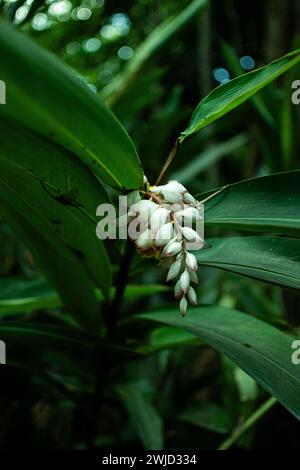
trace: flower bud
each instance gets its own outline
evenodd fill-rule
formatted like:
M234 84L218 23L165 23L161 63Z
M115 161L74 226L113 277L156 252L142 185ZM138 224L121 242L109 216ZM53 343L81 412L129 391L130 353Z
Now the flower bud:
M194 230L189 227L181 227L181 231L184 237L189 243L193 244L193 248L195 249L199 249L203 248L204 244L204 242L198 233Z
M148 183L148 180L145 174L143 177L143 182L144 184Z
M166 280L167 282L175 278L179 273L180 272L182 263L181 260L176 260L171 266L168 272Z
M134 204L129 208L128 215L131 216L138 217L141 224L148 223L150 216L158 209L158 205L152 201L148 200L142 200Z
M184 316L186 315L187 309L188 304L186 299L184 295L181 300L179 305L180 309L181 315Z
M198 278L196 272L189 269L188 270L190 278L190 282L195 283L193 284L198 284Z
M189 300L191 304L195 306L198 305L197 296L195 290L190 286L189 286L187 291L187 295Z
M166 201L173 204L176 203L182 203L183 201L183 196L187 191L185 187L176 181L170 181L168 184L152 188L151 191L154 193L161 193L165 200Z
M184 294L186 293L188 288L190 284L190 278L189 274L187 270L185 270L181 275L180 279L180 283L181 289Z
M190 193L186 192L185 192L183 196L183 201L188 204L196 204L197 201L196 200Z
M171 223L167 223L162 226L157 232L155 239L155 245L159 247L164 245L174 237L174 231L173 224Z
M162 256L168 257L177 255L182 249L182 245L181 243L177 241L173 241L170 245L169 243L168 246L166 250L163 250Z
M170 212L167 208L159 207L152 215L150 219L150 226L154 237L159 229L165 224L166 224L168 217L169 219Z
M152 237L151 231L150 229L146 229L137 239L136 242L136 246L141 249L147 249L151 247L153 242Z
M192 254L187 252L186 255L186 260L185 258L186 266L192 271L197 271L198 266L197 263L196 257Z
M179 299L182 295L183 293L181 289L180 282L180 281L179 279L175 285L174 289L174 293L175 299Z
M181 224L183 220L185 224L191 225L193 221L194 222L198 221L203 220L203 218L195 207L187 207L187 208L180 210L174 214L176 218Z

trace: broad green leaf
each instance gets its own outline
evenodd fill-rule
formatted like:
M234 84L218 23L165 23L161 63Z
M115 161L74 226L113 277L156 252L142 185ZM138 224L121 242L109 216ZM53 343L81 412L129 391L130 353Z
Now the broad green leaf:
M176 16L168 19L156 28L136 50L133 58L128 63L124 70L118 74L114 80L102 90L100 94L102 98L112 105L126 92L151 58L162 51L174 37L181 32L182 29L188 26L193 19L207 6L208 0L194 0Z
M149 398L141 389L138 383L125 383L117 386L117 392L123 402L138 436L147 450L158 450L163 449L163 424L161 419L151 402Z
M166 308L162 310L145 312L135 317L141 320L151 320L184 329L198 336L219 351L225 354L263 387L279 400L293 415L300 419L300 402L298 395L300 384L300 368L292 363L291 358L293 350L290 346L295 338L255 318L241 312L217 306L200 306L189 311L187 316L183 319L178 312L178 307Z
M95 295L95 286L87 276L86 272L81 264L75 256L62 257L63 245L60 249L56 249L50 244L45 236L41 227L36 225L34 226L26 219L21 214L17 214L9 204L5 204L1 201L0 206L0 212L32 252L36 263L41 270L55 287L59 293L66 308L73 316L78 323L85 329L99 334L101 330L101 312L99 303Z
M196 405L187 409L180 417L181 420L194 425L208 430L214 432L221 434L225 434L230 431L231 427L231 422L230 418L224 409L217 405L213 403L204 403L206 404Z
M17 126L13 130L10 123L0 119L0 138L1 142L0 157L1 180L0 185L0 199L14 207L15 211L21 215L41 231L49 244L60 253L62 257L77 258L93 281L108 295L111 282L111 272L109 259L102 241L96 237L96 209L99 204L108 202L108 198L97 179L80 160L73 157L69 152L29 131ZM18 146L15 145L15 135L16 131L18 135Z
M280 233L286 235L299 236L300 232L300 170L291 172L281 173L268 176L242 181L228 186L218 195L205 204L205 224L210 225L220 226L234 229ZM204 199L205 195L200 195L197 199Z
M72 71L67 68L56 58L42 49L30 39L15 30L2 20L0 24L0 51L1 79L7 83L7 104L0 107L0 113L5 114L52 140L71 150L82 159L87 166L101 179L121 189L136 189L142 184L142 171L136 151L131 140L113 114L104 106L96 95Z
M252 96L269 83L285 72L300 60L300 50L295 50L271 63L266 66L247 73L228 82L216 88L199 103L194 112L187 128L181 135L180 139L181 143L187 137L198 131L235 108Z
M210 248L194 252L201 269L201 265L211 266L236 273L259 280L275 284L296 289L300 289L300 240L296 239L276 237L224 237L224 238L208 240Z

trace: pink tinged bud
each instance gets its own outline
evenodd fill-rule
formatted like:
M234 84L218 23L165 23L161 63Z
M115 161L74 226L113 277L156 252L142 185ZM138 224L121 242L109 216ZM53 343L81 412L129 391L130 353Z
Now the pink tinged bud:
M195 306L198 305L197 296L197 295L194 289L190 286L189 285L187 292L188 300L189 300L191 304Z
M164 247L161 253L161 256L164 257L165 257L166 254L169 248L174 242L178 241L176 237L172 239L164 246Z
M188 288L190 284L190 278L189 274L187 270L185 270L181 275L180 279L180 283L181 289L184 294L186 293Z
M180 280L179 279L175 285L174 289L174 293L175 299L179 299L182 295L183 294L181 288L180 284Z
M152 215L150 219L150 225L153 235L155 236L157 232L167 221L171 212L168 209L164 208L158 208Z
M181 231L184 237L192 246L187 247L190 249L202 249L204 245L204 242L198 233L194 230L189 227L181 227Z
M197 271L198 266L197 263L196 257L192 254L187 252L186 255L186 266L192 271Z
M174 230L173 225L172 223L168 223L164 225L157 231L157 233L155 239L155 245L159 247L164 245L168 243L174 236Z
M137 239L136 242L136 246L141 249L147 249L151 247L153 242L152 237L151 231L150 229L146 229Z
M196 272L194 271L189 270L190 281L195 284L198 284L198 278Z
M186 192L183 196L183 201L188 204L196 204L197 202L196 200L190 193Z
M182 245L180 242L174 241L176 242L172 242L165 252L163 256L164 256L168 257L177 255L181 250L182 249Z
M185 316L186 315L188 303L184 295L181 300L179 305L180 311L182 316Z
M181 260L176 260L171 266L168 272L166 280L167 282L173 279L178 276L179 273L181 269L181 264L182 264Z

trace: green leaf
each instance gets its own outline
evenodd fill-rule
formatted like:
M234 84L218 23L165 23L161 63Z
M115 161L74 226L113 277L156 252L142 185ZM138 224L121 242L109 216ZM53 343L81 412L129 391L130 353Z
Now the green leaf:
M26 36L19 33L3 21L0 21L0 49L1 79L7 83L7 104L0 109L1 114L9 115L17 121L71 150L82 159L87 166L100 178L106 182L121 189L136 189L141 185L143 174L136 151L129 137L115 117L101 102L97 96L76 75L53 56L42 49Z
M208 240L210 248L194 252L201 269L201 265L215 267L267 282L296 289L300 289L300 240L296 239L275 237L228 237L228 238Z
M183 319L178 312L178 308L168 308L158 311L150 311L137 315L136 318L143 320L151 320L184 329L198 336L214 348L225 354L263 387L279 400L293 415L300 419L300 402L298 398L300 383L300 368L292 363L291 358L292 350L291 346L294 338L255 318L241 312L217 306L202 306L190 310L187 316Z
M7 360L8 364L18 358L22 363L22 352L28 354L38 357L43 350L50 349L60 350L64 352L73 350L81 352L81 354L95 349L96 347L105 350L109 349L120 352L122 354L135 354L134 352L113 341L88 333L75 329L35 323L0 320L0 339L5 342L7 347Z
M281 233L285 235L299 236L300 226L300 215L299 211L300 203L300 170L291 172L281 173L268 176L242 181L228 186L218 195L205 204L205 223L209 225L214 225L234 229ZM200 199L206 197L201 194Z
M152 450L158 450L163 449L163 426L161 418L160 418L147 395L142 390L138 383L125 383L117 387L117 392L123 402L126 409L136 430L137 434L144 445L145 449Z
M113 105L119 98L125 94L136 78L142 71L145 66L155 54L161 53L164 47L181 32L182 29L188 26L193 19L207 6L208 0L194 0L174 18L168 19L158 26L135 51L134 57L128 63L124 70L118 74L114 80L102 90L100 94L103 99L107 101L109 105Z
M11 205L0 203L0 212L5 218L14 228L19 236L33 253L35 261L42 271L56 288L60 295L66 308L73 316L78 323L85 329L95 333L100 333L101 327L101 312L99 304L95 294L95 286L87 276L86 272L81 264L75 256L66 257L61 255L62 248L58 250L48 243L48 242L39 226L34 226L20 214L17 214Z
M241 369L237 367L233 370L233 373L234 377L237 387L239 393L240 401L245 402L250 400L254 400L257 398L258 392L258 388L256 382L247 374Z
M180 417L181 420L194 425L205 429L214 432L221 434L225 434L230 431L231 427L231 422L230 418L224 409L217 405L212 403L204 403L206 404L196 405L187 409Z
M187 346L197 344L199 345L200 343L199 339L192 334L184 330L172 327L164 326L155 329L152 331L149 340L149 344L146 345L139 348L139 352L145 353L149 353L154 351L158 351L164 349L170 349L182 346Z
M180 139L181 143L187 137L198 131L235 108L252 96L269 83L285 72L300 60L300 50L295 50L271 63L266 66L247 73L228 82L216 88L199 103L194 112L187 128L181 135Z
M30 313L34 312L38 310L53 309L60 308L62 304L61 300L57 294L53 293L54 294L46 294L38 296L23 298L10 299L0 300L0 316L18 313Z
M2 177L0 183L0 199L14 208L15 212L20 214L41 232L49 244L61 254L62 258L77 259L84 268L92 280L108 295L111 283L111 271L109 259L102 241L96 237L96 209L99 204L108 202L108 198L96 177L77 159L56 144L49 142L27 130L17 126L12 127L9 122L0 119L0 168ZM18 135L18 146L15 145L15 135L16 131Z
M259 92L250 98L250 100L254 107L261 116L265 121L271 128L276 129L277 125L276 121L264 100L264 96ZM238 55L233 47L226 42L222 42L221 47L223 56L229 68L235 76L239 76L244 73L240 65L239 59Z

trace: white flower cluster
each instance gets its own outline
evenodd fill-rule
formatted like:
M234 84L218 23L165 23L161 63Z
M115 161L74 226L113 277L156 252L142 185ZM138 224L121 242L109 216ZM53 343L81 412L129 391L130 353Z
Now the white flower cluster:
M202 211L203 207L187 190L183 185L176 181L170 181L165 185L151 187L145 180L145 191L134 191L128 195L128 223L135 223L139 230L137 236L133 237L129 234L134 239L138 252L145 256L154 256L161 261L161 265L168 269L166 281L177 280L175 287L175 298L180 300L180 309L182 316L186 314L188 302L192 305L197 305L197 295L191 284L198 284L197 271L198 267L196 257L187 250L192 249L202 249L204 245L204 240L195 229L195 225L203 223Z

